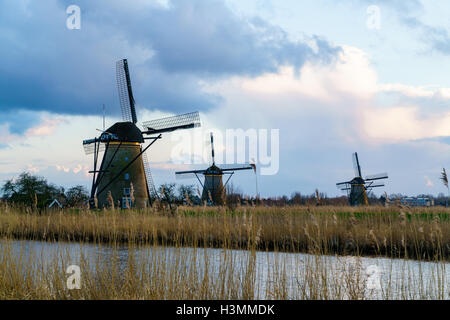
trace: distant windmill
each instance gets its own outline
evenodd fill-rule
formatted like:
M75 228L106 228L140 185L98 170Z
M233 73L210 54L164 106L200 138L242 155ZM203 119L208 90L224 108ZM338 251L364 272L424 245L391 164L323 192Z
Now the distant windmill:
M351 181L345 182L337 183L337 187L341 190L346 191L349 198L349 202L351 206L364 205L368 205L367 191L371 191L373 188L385 186L383 183L378 183L373 182L376 181L389 178L388 177L387 173L377 174L378 175L367 176L364 180L362 177L361 168L359 163L358 154L354 152L353 157L353 161L355 173L355 177Z
M195 175L195 176L203 187L202 196L202 201L212 201L212 204L217 205L222 205L224 201L225 188L235 171L248 170L254 170L254 167L250 165L246 166L237 167L231 168L219 168L215 163L215 159L214 144L213 135L211 132L210 139L211 137L212 161L212 165L205 170L181 171L176 173L177 176L186 175ZM223 183L223 175L229 175L229 176L224 185ZM204 183L200 180L199 175L204 175Z
M150 204L151 199L157 196L150 169L145 152L166 132L170 132L180 129L186 129L200 126L200 118L197 112L145 122L143 126L143 131L137 127L137 118L127 59L116 62L116 76L123 121L115 124L102 132L99 137L83 141L86 154L94 154L94 170L90 172L93 176L90 203L91 208L97 206L101 207L108 206L108 192L115 202L119 201L122 208L144 208ZM103 158L98 168L100 151L104 151ZM143 146L146 140L151 140L149 146ZM130 193L133 188L133 194Z

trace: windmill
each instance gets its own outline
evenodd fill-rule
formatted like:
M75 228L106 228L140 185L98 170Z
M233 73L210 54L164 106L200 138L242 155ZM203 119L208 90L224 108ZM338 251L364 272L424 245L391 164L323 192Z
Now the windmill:
M380 174L368 176L364 179L362 177L361 168L359 162L358 154L355 152L353 155L353 161L355 173L355 177L350 181L338 183L336 184L339 189L343 191L346 191L349 198L349 202L351 206L364 205L368 205L367 191L371 191L373 188L380 187L384 186L384 183L377 183L376 181L387 179L388 177L387 173Z
M198 112L191 113L144 122L142 131L137 125L137 118L127 59L116 62L116 77L123 122L116 123L109 128L103 131L99 137L82 141L86 154L94 154L94 170L89 172L93 174L90 202L91 208L108 206L108 194L110 193L115 203L120 202L121 208L146 208L157 195L146 154L146 152L157 140L161 139L163 133L170 132L181 129L187 129L201 126ZM100 163L99 152L105 152ZM145 147L146 140L151 142Z
M202 194L202 201L212 202L213 205L222 205L224 202L224 198L225 190L226 186L235 172L235 171L250 170L254 170L254 167L252 165L229 168L220 168L215 164L215 160L214 143L213 134L211 133L210 137L211 141L211 145L212 165L205 170L201 170L185 171L176 172L177 177L184 175L195 175L203 189ZM229 175L225 183L223 183L223 175ZM204 175L204 180L203 184L198 175Z

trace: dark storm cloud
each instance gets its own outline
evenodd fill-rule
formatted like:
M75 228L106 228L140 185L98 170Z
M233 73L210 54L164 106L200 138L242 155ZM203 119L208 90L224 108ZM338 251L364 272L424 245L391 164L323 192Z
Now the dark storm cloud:
M58 113L73 114L97 114L101 105L105 103L111 111L119 114L118 102L115 83L115 61L125 57L129 59L131 75L136 99L139 106L163 109L167 111L182 112L198 109L202 110L213 108L222 98L203 92L200 82L236 75L246 75L255 76L267 71L275 71L280 64L290 64L299 68L308 60L327 63L334 58L339 50L322 39L313 36L310 40L315 43L315 50L305 43L291 41L282 29L257 18L248 20L237 16L219 0L187 0L173 1L168 9L140 1L29 1L7 0L0 3L0 100L0 111L22 110L45 110ZM81 30L67 30L66 25L66 7L73 3L80 5L82 12Z

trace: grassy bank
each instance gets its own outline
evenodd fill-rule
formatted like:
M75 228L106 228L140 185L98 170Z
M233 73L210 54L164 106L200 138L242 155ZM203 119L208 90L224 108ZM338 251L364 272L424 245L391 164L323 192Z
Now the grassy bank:
M3 205L0 209L0 237L14 239L107 243L127 243L138 244L155 243L168 246L208 247L236 249L246 249L323 254L332 254L362 256L378 256L435 261L450 260L450 210L445 208L409 208L395 207L391 208L375 207L360 208L342 207L284 207L280 208L258 207L240 207L231 211L226 208L180 207L174 212L150 209L146 212L124 211L117 210L101 211L77 210L36 213L24 208L14 208Z

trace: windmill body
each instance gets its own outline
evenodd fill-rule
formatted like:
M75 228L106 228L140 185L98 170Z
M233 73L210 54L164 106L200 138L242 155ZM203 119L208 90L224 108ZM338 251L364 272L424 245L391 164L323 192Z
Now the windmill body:
M215 163L214 142L213 138L213 134L211 132L211 137L212 159L213 162L211 166L205 170L181 171L176 173L177 176L188 175L195 175L203 188L202 195L202 201L216 205L223 205L225 201L226 191L225 187L231 178L235 171L246 170L252 170L255 168L252 166L244 166L229 168L219 168ZM224 185L223 181L223 175L230 175L226 181ZM204 175L203 183L200 181L199 175Z
M205 169L204 176L204 180L202 196L202 201L206 201L210 200L214 203L218 205L222 205L224 201L224 192L223 177L223 173L221 169L214 164L206 170Z
M361 205L368 205L368 200L367 193L364 180L360 177L357 177L350 181L350 183L351 187L349 197L349 201L350 205L354 206Z
M187 129L200 126L200 120L198 112L144 122L142 131L136 124L137 119L127 60L117 61L116 72L120 103L122 111L123 122L119 122L107 129L98 138L82 141L87 154L94 154L94 170L90 172L93 176L90 203L91 207L101 208L111 206L111 199L115 205L119 204L123 208L144 208L151 204L151 200L158 196L153 181L145 152L158 140L161 139L162 133L183 129ZM100 162L99 152L105 152ZM149 145L145 146L146 141L150 141Z
M143 158L138 156L142 151L141 143L144 143L143 135L137 126L131 122L122 122L115 124L106 131L119 137L117 141L113 141L109 143L108 151L104 154L101 167L105 167L109 162L110 164L107 171L103 172L103 176L98 185L98 190L104 189L109 191L115 202L120 201L122 207L134 207L143 208L149 205L149 194L144 165ZM101 207L107 206L109 201L107 192L103 192L98 195L97 199ZM136 157L138 158L123 172L120 172ZM107 185L116 176L118 177L113 184Z
M368 205L367 191L371 191L373 188L385 186L383 183L377 183L376 181L385 179L389 176L385 173L369 176L364 179L362 176L358 155L357 153L353 153L353 161L355 173L355 177L350 181L338 183L336 184L339 189L343 191L346 191L349 199L349 203L351 206Z

